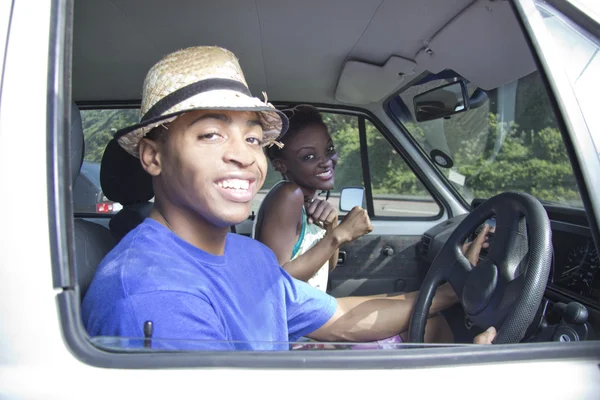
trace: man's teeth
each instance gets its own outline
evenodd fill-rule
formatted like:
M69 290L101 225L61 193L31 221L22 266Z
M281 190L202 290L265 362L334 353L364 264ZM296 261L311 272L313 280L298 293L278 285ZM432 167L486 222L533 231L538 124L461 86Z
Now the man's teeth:
M325 176L329 175L330 171L331 170L328 170L324 172L317 175L318 176Z
M230 180L226 180L218 182L217 185L220 187L229 189L248 190L249 186L249 181L245 180L235 179L228 179Z

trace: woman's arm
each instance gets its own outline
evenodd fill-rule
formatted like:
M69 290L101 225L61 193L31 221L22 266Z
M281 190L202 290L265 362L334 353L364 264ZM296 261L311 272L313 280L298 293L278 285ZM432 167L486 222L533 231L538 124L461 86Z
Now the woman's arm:
M292 261L290 261L295 243L298 239L298 226L301 220L304 197L300 188L292 183L286 183L272 193L273 197L267 204L267 211L260 210L263 214L260 232L256 238L274 252L280 265L294 278L307 281L316 273L327 260L332 259L338 248L343 242L343 237L333 230L309 250Z
M336 249L329 260L329 272L333 271L336 268L339 256L339 247L336 248ZM327 225L326 230L326 236L333 234L333 232L338 225L338 222L337 215L335 219L330 225Z
M329 260L331 271L331 264L335 255L335 262L337 262L337 257L338 249L342 242L337 234L334 232L330 235L326 236L322 239L306 252L293 260L289 261L282 265L285 270L293 277L300 280L307 281L315 275L318 270L322 267L325 262Z
M333 205L325 200L319 199L314 199L306 204L306 209L309 223L317 223L325 229L325 235L328 236L333 234L338 225L338 215L337 211L333 206ZM333 271L337 265L339 254L339 247L335 249L328 261L329 268L329 272Z

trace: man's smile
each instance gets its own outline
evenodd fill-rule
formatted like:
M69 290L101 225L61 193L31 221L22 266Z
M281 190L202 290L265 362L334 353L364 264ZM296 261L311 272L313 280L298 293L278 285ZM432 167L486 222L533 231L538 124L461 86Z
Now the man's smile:
M225 179L227 180L218 181L217 184L220 187L227 189L248 190L250 183L250 181L243 179Z
M253 174L247 173L236 173L231 176L218 179L215 183L219 193L224 199L238 203L248 203L253 199L255 192L257 178Z

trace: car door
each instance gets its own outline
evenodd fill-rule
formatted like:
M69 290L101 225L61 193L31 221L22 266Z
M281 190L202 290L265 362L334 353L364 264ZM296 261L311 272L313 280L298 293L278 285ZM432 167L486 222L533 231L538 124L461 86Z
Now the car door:
M0 64L0 97L2 92L2 86L4 75L4 60L6 49L7 40L7 36L9 31L10 20L12 8L12 4L7 1L0 3L0 43L2 43L2 46L0 46L0 61L2 61Z
M339 158L337 167L335 188L329 195L329 200L339 208L340 191L346 187L364 187L365 193L363 206L368 210L374 228L373 232L340 247L339 259L336 268L331 272L328 291L334 296L367 295L418 290L426 271L426 266L421 264L417 252L422 233L427 229L445 219L447 214L428 188L401 155L399 144L375 124L373 117L362 114L345 113L341 110L322 110L323 118L333 139ZM341 220L346 212L340 210Z

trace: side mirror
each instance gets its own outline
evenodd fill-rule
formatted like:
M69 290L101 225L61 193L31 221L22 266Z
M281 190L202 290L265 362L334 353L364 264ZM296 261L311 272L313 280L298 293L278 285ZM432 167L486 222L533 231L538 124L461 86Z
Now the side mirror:
M339 207L341 211L348 212L352 210L356 206L363 207L364 195L364 187L346 187L341 190L340 196Z
M465 82L461 81L452 82L415 96L413 100L415 115L417 122L421 122L443 118L455 114L469 110L469 100L468 93Z

